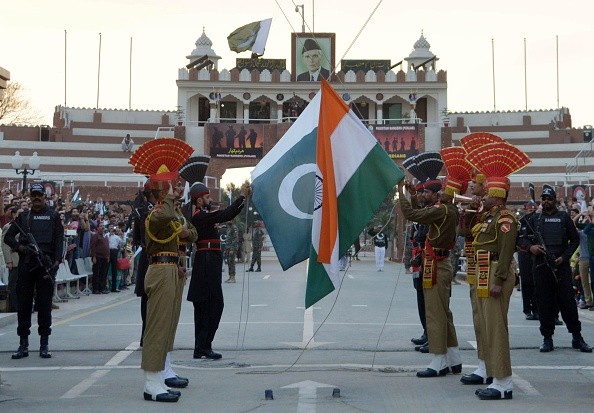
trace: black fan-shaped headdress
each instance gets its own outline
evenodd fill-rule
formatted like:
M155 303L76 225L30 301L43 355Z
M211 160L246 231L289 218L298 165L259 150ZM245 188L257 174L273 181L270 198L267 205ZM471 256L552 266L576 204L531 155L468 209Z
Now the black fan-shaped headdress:
M190 186L197 182L203 182L210 160L210 156L204 155L199 155L197 156L193 156L188 159L184 165L180 168L179 172L182 178L184 178L190 185Z

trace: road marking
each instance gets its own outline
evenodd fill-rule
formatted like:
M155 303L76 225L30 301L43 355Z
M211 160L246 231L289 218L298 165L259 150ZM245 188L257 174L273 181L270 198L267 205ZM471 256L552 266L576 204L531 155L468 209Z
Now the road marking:
M267 304L251 304L250 307L266 307L269 305Z
M304 314L303 329L302 342L283 342L283 343L291 346L295 346L302 349L309 348L313 348L332 343L333 342L315 342L314 337L314 330L313 313L314 307L310 307L304 310Z
M272 276L270 275L266 275L262 278L265 280L270 278Z
M316 413L317 389L320 388L332 388L336 386L308 380L284 386L282 388L299 388L299 393L297 409L297 413Z
M352 279L354 279L354 276L350 274L347 274L347 278Z
M521 389L526 395L535 396L539 396L542 394L532 386L531 385L527 380L523 379L515 373L513 373L512 376L514 385Z
M104 311L138 299L138 297L135 297L128 299L109 305L104 306L93 310L82 313L78 315L55 322L52 323L52 327L56 327L62 325L98 312Z
M68 399L76 398L80 396L91 387L100 379L110 372L110 369L106 369L103 367L116 367L136 350L139 350L139 342L134 342L126 347L126 349L117 353L101 368L93 373L87 378L76 385L59 398Z

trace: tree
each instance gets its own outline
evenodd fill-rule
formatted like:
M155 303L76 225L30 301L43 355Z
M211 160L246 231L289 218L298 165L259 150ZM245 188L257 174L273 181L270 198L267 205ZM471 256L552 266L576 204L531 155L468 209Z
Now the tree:
M9 82L5 91L4 96L0 101L0 124L38 125L38 124L42 123L42 117L38 111L33 107L24 95L24 88L17 82Z

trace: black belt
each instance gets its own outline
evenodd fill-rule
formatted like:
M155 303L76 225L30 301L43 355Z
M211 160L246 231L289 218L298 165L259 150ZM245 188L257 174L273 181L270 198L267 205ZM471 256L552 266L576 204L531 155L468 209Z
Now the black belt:
M221 248L221 242L219 241L207 241L209 242L203 241L199 241L196 243L198 251L199 250L220 250Z
M176 256L151 256L150 259L151 264L177 264L178 262L178 257Z
M490 260L493 261L497 261L499 260L499 256L497 252L490 252Z
M450 251L446 249L434 248L433 249L436 257L440 258L444 258L449 256L449 253Z

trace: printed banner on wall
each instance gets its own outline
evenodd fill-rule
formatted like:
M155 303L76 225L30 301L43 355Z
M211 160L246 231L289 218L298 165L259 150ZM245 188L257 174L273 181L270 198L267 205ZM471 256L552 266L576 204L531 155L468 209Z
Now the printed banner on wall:
M418 126L413 124L414 125L380 125L374 126L372 132L375 137L392 159L405 159L419 153L419 147Z
M205 125L205 141L209 142L210 150L210 156L214 158L262 158L263 152L263 126L256 124L239 124L217 123L209 123Z

